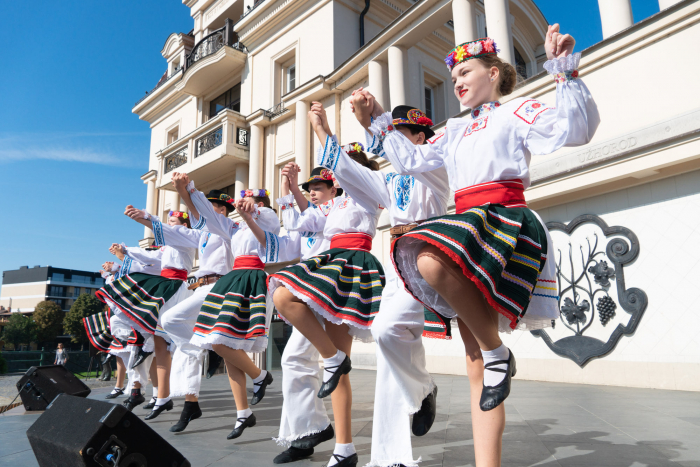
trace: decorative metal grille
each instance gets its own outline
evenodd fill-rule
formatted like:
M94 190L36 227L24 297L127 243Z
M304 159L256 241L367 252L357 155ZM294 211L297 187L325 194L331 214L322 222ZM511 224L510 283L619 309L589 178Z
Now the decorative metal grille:
M223 140L223 127L218 127L218 128L200 138L195 141L195 157L199 157L201 155L222 144Z
M184 146L176 152L166 157L164 161L164 173L167 173L187 163L187 146Z
M241 127L237 128L236 143L242 146L248 146L249 144L249 130L245 128L239 128Z
M283 101L271 108L263 111L264 115L269 118L274 118L288 111L289 110L285 108L285 104Z
M187 58L187 68L191 67L196 62L207 56L215 53L225 45L224 32L225 27L222 27L202 39L192 50L190 54Z

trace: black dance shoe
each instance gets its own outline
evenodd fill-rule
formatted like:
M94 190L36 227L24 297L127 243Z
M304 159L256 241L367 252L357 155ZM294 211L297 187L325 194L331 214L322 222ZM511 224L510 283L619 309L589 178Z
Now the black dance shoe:
M131 367L132 370L144 362L153 352L146 352L141 349L139 349L138 354L132 366Z
M223 360L223 358L215 352L209 349L208 354L208 367L206 377L208 379L212 377L218 369L220 365Z
M238 427L233 430L227 437L228 440L234 439L240 437L245 429L245 428L255 426L256 420L255 414L251 414L248 418L238 418L237 421L243 422Z
M256 405L264 398L265 394L266 387L273 382L273 378L270 372L268 371L264 379L258 383L254 383L254 386L258 386L257 392L255 391L250 403L252 405Z
M482 411L488 411L497 407L509 396L511 385L511 379L516 373L516 364L515 359L509 348L509 356L508 360L495 361L484 365L485 370L493 371L507 374L502 382L493 387L483 386L480 402L480 407ZM491 367L503 364L508 364L507 370Z
M106 396L105 399L113 399L118 397L124 394L124 390L121 388L116 388Z
M150 410L154 408L156 403L157 399L156 397L152 397L148 404L146 404L143 408L146 410Z
M169 429L170 432L182 432L186 428L190 421L194 420L202 416L202 412L199 406L198 402L192 402L186 401L182 412L179 421Z
M358 457L356 453L350 456L346 457L333 453L332 456L336 459L337 463L333 467L355 467L358 462Z
M334 431L333 426L329 424L327 428L322 431L318 433L309 435L298 439L291 442L292 447L296 448L300 450L306 450L310 449L313 450L312 448L334 437Z
M323 370L333 373L333 374L328 381L323 383L317 395L318 398L324 398L331 394L336 388L339 382L339 380L344 374L348 374L352 368L350 359L347 355L340 365L326 368Z
M163 412L172 410L174 406L173 401L169 400L168 402L160 406L156 405L149 414L145 418L145 420L150 420L154 419L159 416Z
M314 452L314 448L306 449L299 449L292 446L275 457L273 461L274 464L283 464L297 461L311 456Z
M412 426L412 433L417 436L422 436L428 433L434 422L436 414L436 399L438 391L437 385L434 389L423 401L420 410L413 415Z
M146 401L144 397L140 392L138 394L132 393L128 399L123 402L123 406L127 408L127 410L131 412L136 407Z

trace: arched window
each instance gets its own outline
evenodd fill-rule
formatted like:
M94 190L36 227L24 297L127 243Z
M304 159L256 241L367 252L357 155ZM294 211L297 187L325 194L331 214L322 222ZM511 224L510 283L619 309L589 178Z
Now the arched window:
M523 57L516 47L514 46L515 67L518 75L524 80L528 78L527 73L527 66L525 61Z

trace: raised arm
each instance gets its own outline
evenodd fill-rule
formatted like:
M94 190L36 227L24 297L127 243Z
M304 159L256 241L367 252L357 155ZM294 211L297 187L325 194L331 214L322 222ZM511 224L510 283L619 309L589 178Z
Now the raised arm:
M204 219L200 216L199 212L193 202L187 189L189 181L187 174L176 172L174 172L172 178L173 183L182 201L184 202L188 209L192 218L192 228L194 229L201 230L205 224Z
M301 213L294 208L294 196L290 194L276 200L282 212L282 218L285 229L289 231L297 231L320 232L324 230L326 219L335 200L331 200L318 207L320 209L307 209Z
M121 246L125 255L135 261L140 263L144 265L156 265L160 264L162 256L162 250L160 249L149 251L143 249L138 247L125 247Z
M224 238L232 238L239 230L239 224L231 219L214 211L212 205L203 193L195 189L194 181L190 181L187 186L187 190L191 200L201 216L202 216L209 232Z
M291 261L301 257L301 241L302 237L300 233L295 231L289 231L285 236L280 236L269 232L265 232L266 239L265 246L265 262L270 263Z
M309 203L299 186L298 180L299 166L294 162L289 162L282 170L281 196L284 197L291 192L297 205L299 208L300 212L304 212L309 205Z

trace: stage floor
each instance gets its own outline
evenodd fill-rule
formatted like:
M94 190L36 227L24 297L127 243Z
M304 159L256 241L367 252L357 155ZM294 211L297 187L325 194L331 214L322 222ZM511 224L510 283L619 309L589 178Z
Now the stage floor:
M700 467L700 393L537 382L515 380L511 397L506 401L507 423L503 440L503 466L671 466ZM273 372L276 381L268 389L266 398L256 407L257 425L246 430L242 437L231 442L225 439L235 424L235 410L226 375L218 375L202 383L201 405L205 415L191 423L185 432L176 434L167 431L178 418L184 399L176 399L176 408L148 424L184 454L195 467L213 466L270 466L275 455L282 451L271 439L278 431L282 401L281 392L281 372ZM437 419L430 433L423 437L413 439L415 458L422 457L421 466L472 466L474 461L468 382L465 377L434 375L439 389ZM37 418L39 414L24 414L20 407L0 417L0 466L30 467L38 465L24 433ZM360 456L360 466L370 461L370 452L375 371L354 370L350 373L354 391L353 422L354 441ZM332 451L334 440L317 447L310 459L291 464L300 467L325 465ZM93 391L90 397L102 400L110 389L102 388ZM145 417L146 411L139 407L134 412ZM331 410L329 397L326 406ZM123 397L114 401L121 404Z

